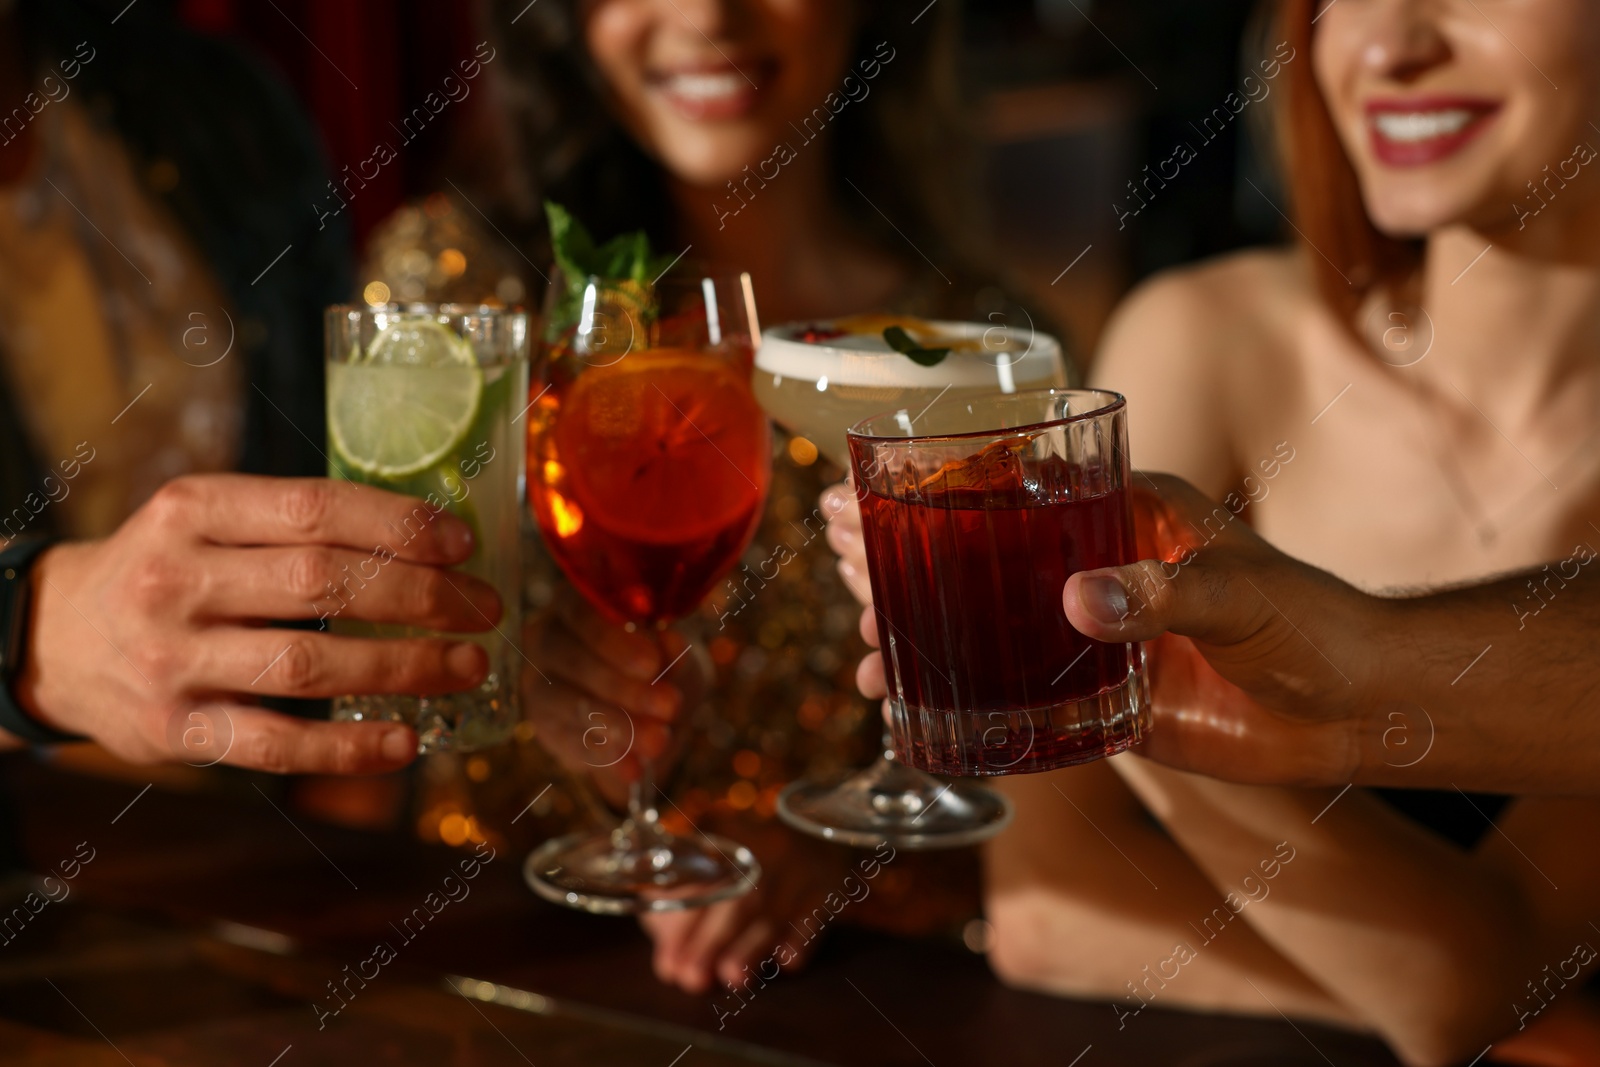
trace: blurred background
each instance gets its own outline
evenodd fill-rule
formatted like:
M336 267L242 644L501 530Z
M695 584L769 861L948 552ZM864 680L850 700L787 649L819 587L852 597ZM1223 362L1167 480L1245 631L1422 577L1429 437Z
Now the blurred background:
M983 197L979 225L1028 313L1059 328L1081 364L1087 361L1114 306L1133 284L1155 271L1279 237L1264 107L1246 108L1236 121L1208 121L1255 63L1255 0L1116 0L987 0L962 7L960 84L979 144ZM136 0L127 22L175 16L195 32L241 45L286 85L314 124L331 172L353 195L328 194L306 211L332 211L353 237L357 271L349 297L368 300L466 300L538 307L544 250L524 246L490 220L467 193L494 186L504 159L493 79L482 78L423 124L406 118L491 37L488 4L475 0ZM806 565L786 569L759 610L706 637L720 690L693 725L704 743L688 753L671 784L685 820L742 817L771 825L777 794L798 772L827 773L863 762L876 742L873 709L853 691L857 611L834 571L832 554L819 541ZM565 779L525 725L517 744L466 757L444 755L423 761L415 771L382 779L278 779L187 767L127 768L82 747L57 757L78 768L183 790L245 790L249 780L299 814L368 831L384 831L457 847L487 840L522 850L586 816L582 782L548 793L513 827L539 783ZM947 861L901 863L857 920L910 933L963 931L976 893L976 862L966 854ZM768 523L786 522L814 508L817 489L839 475L805 469L817 456L779 448ZM1195 150L1177 182L1154 178L1181 142ZM552 568L530 567L528 596L536 606L550 598ZM399 145L397 156L361 179L379 144ZM743 839L763 831L746 825L732 834Z
M961 85L980 147L985 235L1031 315L1062 330L1081 363L1087 360L1113 307L1135 282L1155 271L1278 236L1262 108L1246 109L1237 121L1203 123L1254 66L1254 0L1217 0L1201 5L1173 0L988 0L963 6ZM341 212L353 230L361 271L355 287L367 300L486 299L537 307L539 251L519 247L514 237L489 226L465 192L493 185L499 150L489 79L418 132L395 125L489 36L486 6L469 0L272 0L179 0L178 13L194 29L241 43L281 75L313 118L334 175L352 175L383 141L403 145ZM828 773L865 757L874 740L869 707L854 692L855 614L824 549L811 566L790 569L764 611L708 641L722 687L696 728L703 738L676 779L684 817L747 815L770 821L779 789L800 770ZM560 776L533 743L466 758L438 757L388 796L369 783L314 779L294 785L296 807L327 819L370 828L409 826L423 839L455 845L503 835L526 801L527 784ZM910 893L918 871L909 865L890 879L883 913L865 918L910 932L950 928L976 881L975 865L965 864L958 876L935 879L952 893ZM811 510L819 481L780 448L771 514L789 520ZM583 815L571 788L551 793L516 829L527 844ZM1180 141L1197 150L1177 182L1151 179ZM550 571L535 567L529 582L533 602L548 598Z
M1194 126L1236 88L1251 58L1243 55L1255 0L1116 0L986 0L963 5L963 85L983 144L990 233L1020 281L1052 319L1067 326L1079 351L1090 351L1111 308L1132 283L1157 270L1278 236L1280 217L1246 179L1272 194L1265 138L1247 110L1241 120L1200 136ZM481 6L471 0L273 0L180 0L181 15L194 28L243 42L280 72L318 125L334 173L368 158L375 142L393 137L392 121L406 113L485 38ZM484 94L474 94L432 122L352 203L349 213L358 242L365 244L396 207L448 187L482 154L473 147L488 134ZM1117 208L1131 206L1129 185L1170 157L1180 139L1199 148L1183 175L1120 226ZM529 266L511 255L512 267Z
M439 754L400 774L368 779L282 778L223 768L126 765L87 744L16 755L0 778L28 840L8 842L0 816L0 862L17 852L57 855L70 828L143 805L120 829L134 845L97 862L86 898L116 907L88 933L63 919L46 953L110 941L139 946L120 962L95 957L67 987L121 1014L98 1016L114 1036L192 1025L172 1047L218 1049L214 1062L279 1062L278 1015L256 1032L221 1023L246 1011L307 1013L284 988L318 987L330 971L296 961L296 937L353 960L438 879L425 871L479 844L505 857L451 920L455 933L408 951L407 965L433 984L468 952L474 966L525 966L562 995L704 1030L707 1008L652 981L634 924L553 912L521 884L520 861L533 845L599 812L598 800L556 766L526 722L513 743L475 754ZM1023 308L1063 333L1068 350L1086 365L1114 307L1135 283L1157 271L1282 236L1263 107L1218 111L1257 62L1257 0L971 0L962 8L960 85L980 154L982 176L979 225ZM295 224L333 244L352 239L347 299L490 302L538 309L546 251L497 226L472 197L501 181L507 155L492 77L413 128L407 118L490 39L489 0L136 0L103 3L127 33L174 16L196 33L237 44L280 80L314 126L330 174L360 191L313 190ZM691 722L698 743L665 783L675 799L668 826L704 825L758 849L784 833L773 818L777 793L798 775L862 766L878 743L877 712L854 692L858 612L820 539L735 626L703 628L718 690ZM990 1005L987 1024L948 1020L981 1047L968 1062L988 1062L984 1025L1006 1029L1009 1050L1031 1047L1038 1062L1068 1062L1085 1018L1106 1025L1106 1009L999 990L986 968L975 849L899 857L840 925L870 928L850 949L859 967L921 1008L919 987L935 968L949 1002ZM816 1048L824 1012L844 1037L877 1025L879 1013L832 989L780 1010L775 995L758 1012L777 1043ZM90 1041L106 1036L26 973L0 1014L0 1040L37 1040L36 1028ZM779 447L767 522L773 527L812 512L820 487L841 477L811 447ZM373 1043L409 1026L431 1062L482 1062L460 1053L462 1026L432 1002L389 999ZM1145 1025L1129 1056L1190 1041L1181 1019ZM684 1037L654 1024L630 1046L665 1064ZM530 565L526 593L536 608L550 601L554 570ZM179 182L172 162L158 159L140 178L158 194ZM205 928L201 949L166 925L174 913ZM1206 1033L1231 1040L1254 1024L1207 1018ZM346 1028L350 1062L369 1062L366 1032ZM1180 143L1193 151L1178 181L1160 180ZM244 951L276 955L304 973L286 978ZM163 996L145 996L134 965L159 971ZM883 950L882 933L928 936L913 949ZM383 144L400 146L370 177L357 178ZM87 772L89 784L61 789L57 771ZM563 1062L624 1062L587 1051ZM303 389L311 420L320 417L316 390ZM228 198L249 182L230 174ZM269 256L250 258L246 282ZM1275 1053L1255 1062L1298 1063Z

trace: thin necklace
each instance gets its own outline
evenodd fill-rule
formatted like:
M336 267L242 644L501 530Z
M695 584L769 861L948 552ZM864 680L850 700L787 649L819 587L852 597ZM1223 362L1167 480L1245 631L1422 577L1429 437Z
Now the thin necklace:
M1548 489L1551 493L1544 502L1550 504L1565 487L1589 485L1595 465L1592 461L1574 470L1574 465L1594 449L1600 434L1600 419L1596 420L1576 447L1547 475L1527 460L1529 465L1541 478L1493 514L1472 486L1457 455L1440 446L1448 436L1445 425L1448 410L1443 397L1420 385L1412 387L1427 422L1423 434L1428 451L1458 507L1473 527L1480 548L1488 552L1496 546L1501 535L1517 522L1527 517L1541 504L1535 498Z

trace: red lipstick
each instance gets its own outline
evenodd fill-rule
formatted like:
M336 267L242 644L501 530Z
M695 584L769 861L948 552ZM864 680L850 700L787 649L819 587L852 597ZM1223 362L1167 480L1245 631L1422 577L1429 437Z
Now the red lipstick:
M1452 94L1434 94L1403 97L1376 97L1368 100L1365 106L1370 145L1377 160L1386 165L1396 167L1420 166L1440 161L1455 155L1483 132L1502 106L1500 101L1482 97Z

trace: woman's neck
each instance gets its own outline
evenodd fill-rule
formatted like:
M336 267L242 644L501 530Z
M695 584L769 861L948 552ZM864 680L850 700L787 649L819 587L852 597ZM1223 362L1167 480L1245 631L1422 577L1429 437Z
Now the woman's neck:
M1425 327L1435 331L1432 350L1417 369L1447 396L1456 389L1498 424L1497 412L1511 425L1528 425L1560 393L1577 383L1600 389L1600 217L1600 196L1580 203L1575 196L1561 217L1542 218L1520 231L1508 226L1502 233L1463 226L1436 231L1428 240L1421 296Z
M907 282L907 265L853 232L829 185L829 160L819 145L805 148L770 180L754 178L737 183L738 195L724 188L709 188L669 179L669 190L677 214L679 240L692 249L690 255L719 268L750 271L764 321L772 323L832 317L881 308Z

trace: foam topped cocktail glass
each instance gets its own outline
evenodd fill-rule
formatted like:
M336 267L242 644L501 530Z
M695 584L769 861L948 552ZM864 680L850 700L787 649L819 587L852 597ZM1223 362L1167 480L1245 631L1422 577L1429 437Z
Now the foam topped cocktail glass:
M846 431L854 423L893 407L917 413L935 406L958 405L980 397L1065 384L1066 366L1059 343L1048 335L977 323L925 322L886 315L864 315L827 323L786 325L765 331L756 359L755 391L770 415L786 429L811 441L822 454L848 471L850 465ZM868 847L887 841L900 848L925 849L969 845L997 834L1010 820L1010 805L1003 797L974 783L946 782L897 759L897 745L886 730L881 754L870 766L837 782L801 781L790 784L779 797L778 811L787 824L808 833L841 843ZM890 326L900 326L923 346L949 348L948 356L926 365L892 348L883 335Z
M859 315L831 322L777 326L763 333L753 381L756 396L771 417L784 428L811 441L824 456L843 469L850 469L846 430L856 422L895 407L916 411L935 401L962 401L971 397L1066 385L1065 364L1059 343L1049 335L975 323L921 321L886 315ZM884 328L895 325L908 326L923 343L950 348L949 354L933 365L923 365L890 347L883 337Z

